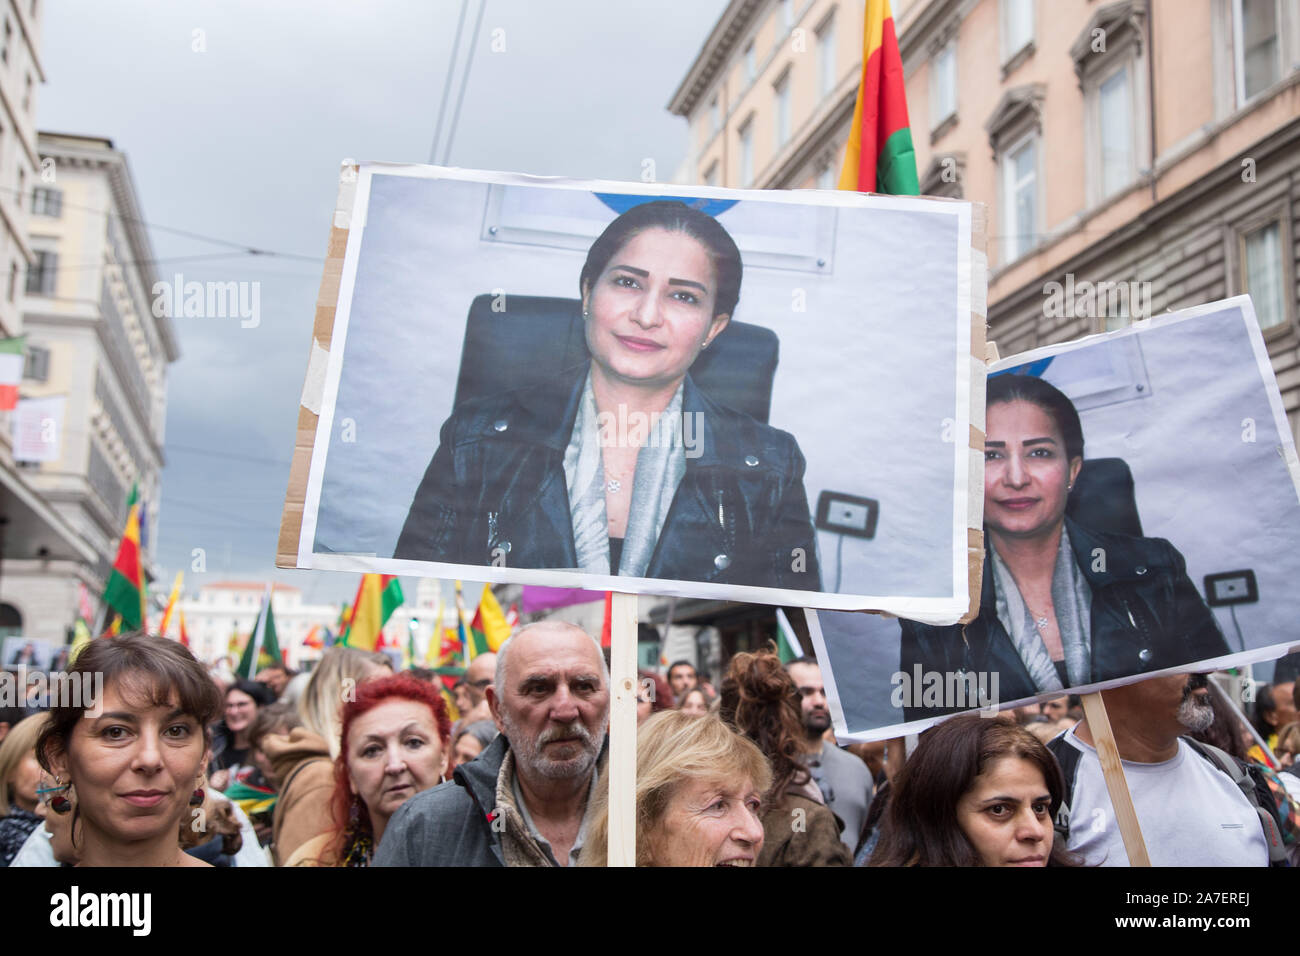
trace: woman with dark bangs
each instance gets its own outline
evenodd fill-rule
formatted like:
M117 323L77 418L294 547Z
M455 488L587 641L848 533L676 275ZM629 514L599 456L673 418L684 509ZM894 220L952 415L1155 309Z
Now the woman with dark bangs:
M444 782L449 763L451 725L440 694L431 684L404 674L362 682L356 689L356 698L342 707L341 750L334 763L334 789L331 803L334 825L331 830L305 842L287 859L286 866L368 867L392 815L409 797Z
M183 819L204 801L204 774L210 754L209 726L221 712L221 696L202 665L179 643L140 633L128 633L109 640L94 640L83 649L68 673L103 678L102 694L88 706L86 701L69 701L51 710L49 721L37 739L36 750L41 766L54 776L55 790L48 807L53 813L74 813L75 849L81 866L208 866L182 850L177 836Z
M1026 730L1008 721L970 714L952 718L924 733L914 754L910 755L893 783L893 793L885 813L879 841L868 866L1076 866L1061 842L1054 840L1053 822L1063 799L1064 785L1059 765L1047 748Z

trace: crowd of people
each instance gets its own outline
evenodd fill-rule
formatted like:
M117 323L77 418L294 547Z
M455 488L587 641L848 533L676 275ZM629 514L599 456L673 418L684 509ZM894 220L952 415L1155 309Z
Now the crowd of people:
M477 655L451 693L426 669L395 673L385 654L330 647L309 675L272 665L252 680L217 677L178 643L136 632L92 642L68 666L70 674L102 675L102 695L91 709L70 700L0 713L0 864L7 866L605 866L611 840L607 769L610 684L608 662L595 640L574 625L546 620L520 628L493 654ZM989 717L971 713L943 720L913 741L841 746L832 737L830 708L816 659L782 661L771 648L733 655L715 686L688 661L677 661L662 675L644 671L639 685L635 808L637 864L651 866L1098 866L1130 863L1111 805L1092 728L1075 698L1063 697ZM1104 692L1105 706L1151 862L1157 865L1286 865L1300 856L1300 738L1294 677L1280 664L1275 684L1259 688L1250 727L1201 674L1166 675Z

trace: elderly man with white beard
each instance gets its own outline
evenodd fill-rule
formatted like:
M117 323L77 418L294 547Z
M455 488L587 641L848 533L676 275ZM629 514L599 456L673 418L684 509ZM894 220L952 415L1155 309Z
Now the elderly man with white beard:
M1153 866L1268 866L1285 858L1277 806L1243 764L1226 754L1183 735L1205 729L1215 720L1205 674L1179 674L1155 678L1101 692L1147 851ZM1056 829L1068 829L1067 848L1087 866L1124 866L1130 864L1113 811L1091 730L1086 719L1048 744L1063 768L1066 790Z
M588 805L602 779L608 722L609 677L603 656L593 639L574 625L547 621L525 626L498 650L495 683L486 690L492 714L500 733L477 759L456 767L453 780L412 797L392 816L374 860L376 866L568 866L576 861L585 837Z

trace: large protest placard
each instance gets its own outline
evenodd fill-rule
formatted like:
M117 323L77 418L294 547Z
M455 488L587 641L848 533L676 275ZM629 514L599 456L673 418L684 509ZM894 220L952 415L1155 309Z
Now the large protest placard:
M939 627L876 615L810 613L810 629L823 669L837 733L859 739L881 739L920 729L942 714L1098 690L1163 674L1224 667L1277 657L1299 641L1300 499L1294 441L1249 298L1243 296L1142 322L1124 330L1024 353L990 365L988 374L984 512L987 549L979 616L966 625Z
M562 180L430 167L362 164L341 195L320 302L277 563L289 567L368 571L899 613L938 624L955 621L969 610L971 571L979 575L978 498L972 501L971 474L982 448L983 264L980 209L968 203L819 191L780 192Z

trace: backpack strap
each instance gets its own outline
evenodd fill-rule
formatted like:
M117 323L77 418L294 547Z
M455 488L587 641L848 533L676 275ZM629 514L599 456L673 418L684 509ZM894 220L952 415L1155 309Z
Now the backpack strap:
M1286 866L1288 857L1271 792L1267 792L1267 783L1263 784L1268 795L1268 801L1263 803L1258 789L1261 784L1250 771L1250 767L1221 749L1185 735L1183 740L1195 751L1230 777L1257 812L1268 847L1270 866Z
M1073 789L1082 752L1064 739L1066 734L1059 734L1045 745L1056 759L1061 768L1064 787L1062 800L1054 824L1057 839L1062 847L1067 847L1070 831L1070 819Z

